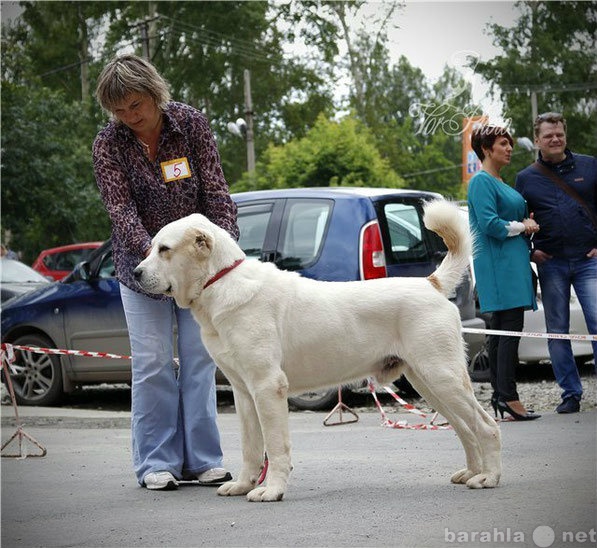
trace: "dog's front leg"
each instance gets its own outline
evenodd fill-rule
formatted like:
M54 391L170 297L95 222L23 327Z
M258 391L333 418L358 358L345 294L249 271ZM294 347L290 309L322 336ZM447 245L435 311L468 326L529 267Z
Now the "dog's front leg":
M265 486L257 487L247 494L247 500L255 502L281 501L287 486L289 476L292 469L288 426L289 416L287 399L288 385L285 374L280 372L273 378L268 380L260 389L255 392L255 402L261 425L268 459L268 469Z
M242 466L236 481L227 482L218 488L217 494L225 496L235 496L247 494L255 487L263 466L264 447L262 434L258 416L253 400L247 391L233 388L236 410L241 422Z

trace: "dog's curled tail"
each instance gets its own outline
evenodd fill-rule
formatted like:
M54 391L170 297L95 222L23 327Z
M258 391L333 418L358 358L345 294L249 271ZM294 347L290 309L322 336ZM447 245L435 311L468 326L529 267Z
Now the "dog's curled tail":
M424 223L427 228L435 232L443 239L448 249L448 253L436 271L427 278L441 293L447 296L458 286L469 264L472 247L471 238L466 218L454 203L439 199L427 203L424 207Z

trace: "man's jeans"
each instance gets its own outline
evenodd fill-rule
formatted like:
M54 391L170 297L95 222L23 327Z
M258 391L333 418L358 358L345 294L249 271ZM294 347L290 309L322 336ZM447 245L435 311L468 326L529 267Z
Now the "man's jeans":
M570 321L570 287L573 286L583 311L589 333L597 334L597 258L567 259L553 258L538 266L538 272L545 315L547 331L551 333L568 333ZM548 339L548 346L553 369L556 380L563 391L562 399L573 397L580 401L582 394L582 385L569 340ZM597 342L592 341L593 353L597 360Z

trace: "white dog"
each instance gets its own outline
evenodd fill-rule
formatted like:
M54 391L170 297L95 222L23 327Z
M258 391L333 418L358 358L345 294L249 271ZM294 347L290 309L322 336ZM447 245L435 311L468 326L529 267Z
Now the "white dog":
M201 328L204 344L219 367L231 383L241 424L243 463L237 480L225 483L217 489L220 495L246 495L249 501L279 501L284 496L291 468L287 396L316 388L339 385L372 376L383 384L404 374L417 391L452 424L465 449L467 467L453 474L450 481L473 488L496 487L501 475L501 444L498 426L476 400L467 371L459 311L446 297L458 284L468 264L472 245L468 228L454 205L440 199L425 205L425 224L444 238L449 252L437 270L427 278L391 278L351 282L320 282L278 269L272 264L246 260L242 250L228 233L197 213L163 227L153 239L151 253L134 271L138 282L147 292L173 296L179 306L191 309ZM256 486L266 451L269 462L265 486Z

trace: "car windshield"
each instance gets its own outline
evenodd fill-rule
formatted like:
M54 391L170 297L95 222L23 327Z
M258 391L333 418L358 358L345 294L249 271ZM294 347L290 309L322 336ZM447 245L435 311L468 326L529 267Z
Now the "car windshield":
M7 259L2 259L0 266L0 281L3 283L13 283L15 282L22 283L35 282L33 283L44 282L49 282L46 278L25 264L15 260Z

